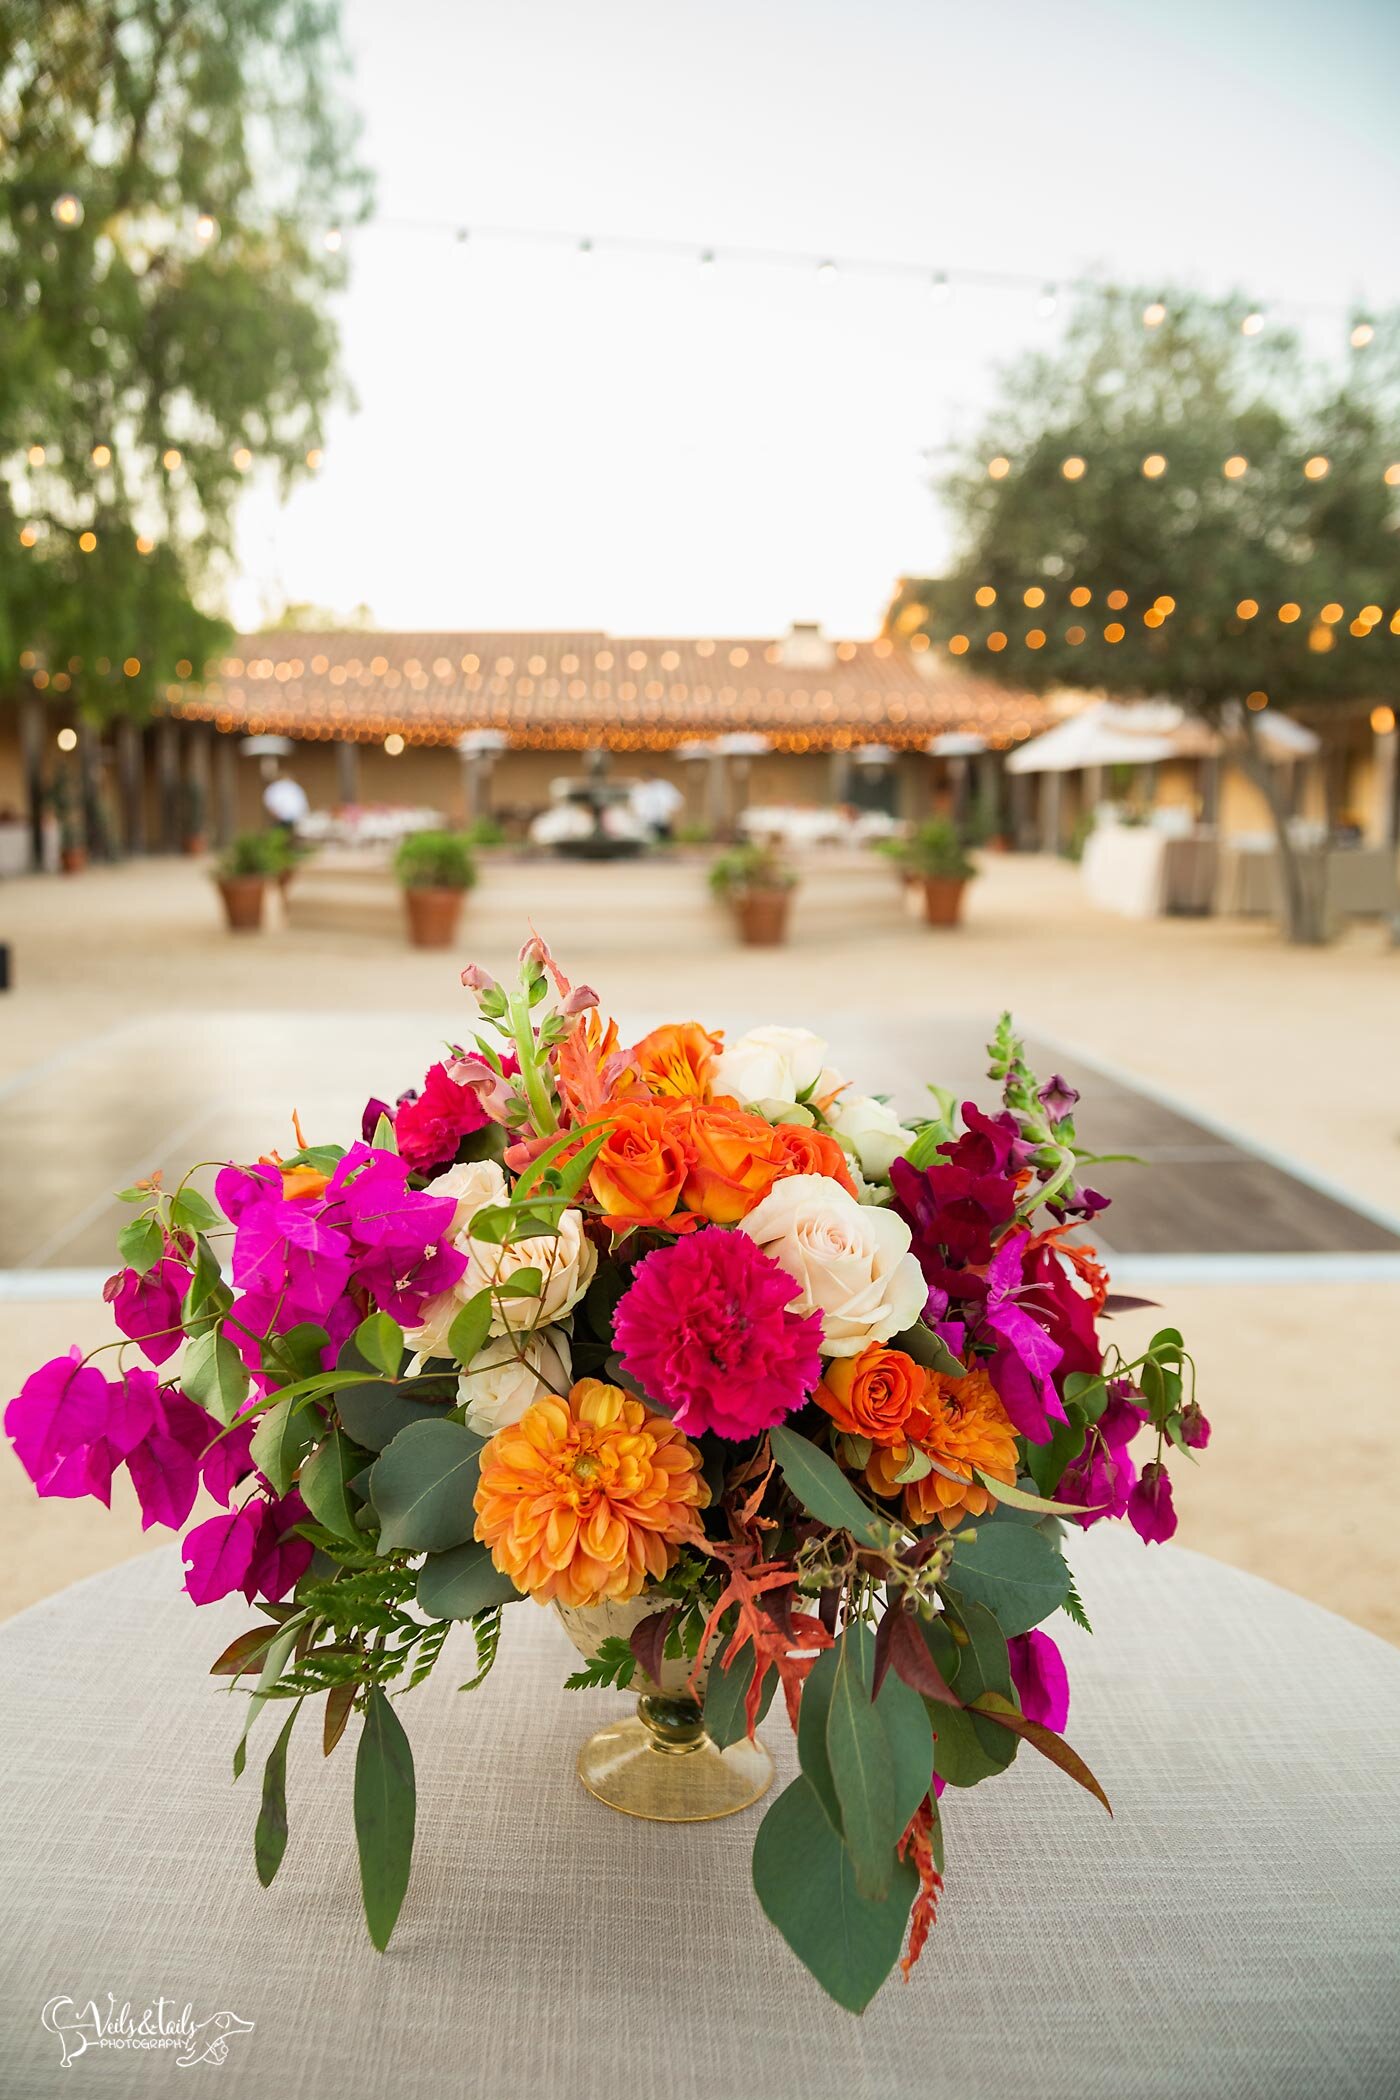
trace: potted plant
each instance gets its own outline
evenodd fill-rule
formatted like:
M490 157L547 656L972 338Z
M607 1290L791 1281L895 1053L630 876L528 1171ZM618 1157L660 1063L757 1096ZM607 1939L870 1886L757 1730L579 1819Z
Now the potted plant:
M438 948L450 945L456 934L465 893L476 883L476 869L468 839L457 832L423 831L407 835L398 846L393 867L404 892L411 945Z
M230 931L254 931L261 929L266 882L277 876L281 863L281 842L276 834L260 831L237 834L220 858L215 869L215 876Z
M959 923L966 884L977 872L953 823L945 818L931 818L919 827L905 844L904 865L922 882L925 920L931 925L952 926Z
M791 897L798 878L772 845L740 844L719 855L710 867L709 882L713 894L732 908L742 941L749 945L780 945L786 940Z
M192 778L186 778L180 785L178 797L178 811L181 841L184 854L196 858L205 852L207 844L205 828L205 798L202 783Z

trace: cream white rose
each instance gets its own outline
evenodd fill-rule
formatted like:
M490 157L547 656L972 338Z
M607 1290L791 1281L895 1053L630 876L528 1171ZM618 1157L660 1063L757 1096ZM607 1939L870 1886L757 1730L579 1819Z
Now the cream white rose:
M596 1267L596 1251L584 1234L581 1213L570 1210L562 1215L558 1238L538 1235L503 1248L471 1236L470 1225L477 1212L509 1201L510 1190L504 1172L494 1160L454 1165L427 1185L429 1194L454 1197L457 1209L446 1240L467 1258L467 1268L451 1289L425 1302L421 1325L406 1334L408 1346L420 1357L449 1355L448 1336L453 1321L465 1303L487 1285L505 1281L523 1268L538 1268L544 1280L540 1297L509 1298L499 1301L491 1331L495 1334L549 1324L565 1317L586 1290Z
M509 1335L490 1341L458 1379L459 1403L466 1407L466 1426L486 1438L517 1422L529 1407L551 1392L567 1393L572 1382L570 1341L558 1327L540 1331L520 1341Z
M792 1310L822 1313L824 1355L854 1356L871 1343L884 1342L914 1324L926 1304L927 1286L911 1248L911 1233L904 1221L888 1210L860 1204L828 1176L798 1175L781 1180L738 1226L791 1274L801 1288Z
M830 1128L853 1148L863 1174L871 1180L887 1180L892 1160L903 1155L913 1140L914 1132L902 1125L892 1108L874 1097L842 1094L826 1113Z
M497 1334L550 1324L565 1317L586 1291L596 1269L597 1251L585 1235L582 1213L567 1209L560 1218L557 1236L540 1235L519 1240L505 1247L467 1237L457 1242L468 1257L467 1271L454 1287L465 1302L483 1288L507 1282L523 1269L539 1269L543 1281L539 1297L505 1297L494 1302L491 1332Z
M804 1092L814 1088L820 1096L841 1087L844 1081L825 1064L828 1045L824 1039L808 1030L774 1024L749 1031L724 1049L717 1062L711 1087L715 1095L733 1095L743 1104L765 1101L796 1102Z

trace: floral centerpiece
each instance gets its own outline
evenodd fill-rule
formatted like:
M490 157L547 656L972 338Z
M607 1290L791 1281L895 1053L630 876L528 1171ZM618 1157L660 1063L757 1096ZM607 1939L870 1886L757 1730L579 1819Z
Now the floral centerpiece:
M1026 1744L1103 1801L1101 1786L1064 1739L1069 1687L1047 1620L1085 1620L1062 1544L1075 1527L1123 1515L1148 1543L1175 1528L1165 1455L1206 1444L1181 1337L1168 1328L1129 1361L1100 1332L1114 1304L1083 1227L1104 1201L1081 1182L1070 1086L1034 1080L1007 1019L989 1052L1002 1103L992 1114L933 1089L933 1112L907 1123L829 1068L823 1042L798 1028L764 1027L728 1043L696 1022L662 1026L629 1046L533 938L510 987L468 968L480 1028L394 1103L370 1102L360 1138L220 1168L211 1187L137 1185L106 1294L123 1340L44 1364L7 1408L4 1425L40 1494L108 1498L125 1467L149 1524L185 1527L201 1490L215 1508L184 1533L185 1588L198 1606L240 1593L259 1614L212 1665L245 1699L235 1772L265 1711L285 1716L265 1759L255 1867L270 1883L287 1845L287 1738L313 1700L329 1755L357 1713L355 1818L366 1921L376 1946L388 1943L408 1884L415 1820L413 1761L396 1702L433 1668L456 1621L471 1626L479 1685L496 1656L507 1605L553 1605L585 1661L567 1682L636 1689L639 1717L603 1728L579 1755L583 1782L616 1808L675 1820L725 1814L758 1798L773 1769L755 1731L780 1690L801 1767L755 1831L757 1900L800 1959L840 2004L861 2011L897 1961L908 1972L924 1947L942 1885L945 1795L1001 1772Z

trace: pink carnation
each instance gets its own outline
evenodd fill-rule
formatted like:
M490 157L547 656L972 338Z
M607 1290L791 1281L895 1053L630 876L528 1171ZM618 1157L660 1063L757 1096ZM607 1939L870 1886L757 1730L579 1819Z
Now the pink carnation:
M442 1062L430 1067L419 1095L399 1106L393 1122L399 1155L413 1171L427 1175L455 1160L461 1138L485 1127L489 1119L474 1088L451 1078Z
M708 1431L736 1440L755 1436L802 1406L820 1376L821 1315L797 1315L786 1309L797 1294L792 1277L745 1234L711 1228L666 1245L642 1259L614 1317L614 1336L622 1365L649 1395L671 1410L679 1427L692 1436Z

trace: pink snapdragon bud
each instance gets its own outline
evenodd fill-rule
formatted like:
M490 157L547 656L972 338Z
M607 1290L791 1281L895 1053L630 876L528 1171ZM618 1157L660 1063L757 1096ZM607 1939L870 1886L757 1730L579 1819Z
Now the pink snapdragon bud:
M579 986L570 992L561 1005L560 1011L566 1017L571 1018L598 1007L599 1003L599 995L589 986Z
M513 1096L507 1078L499 1074L482 1058L471 1056L452 1061L446 1068L449 1078L473 1092L482 1111L492 1122L505 1123Z
M461 982L468 990L479 994L499 991L499 984L480 964L471 963L461 971Z

